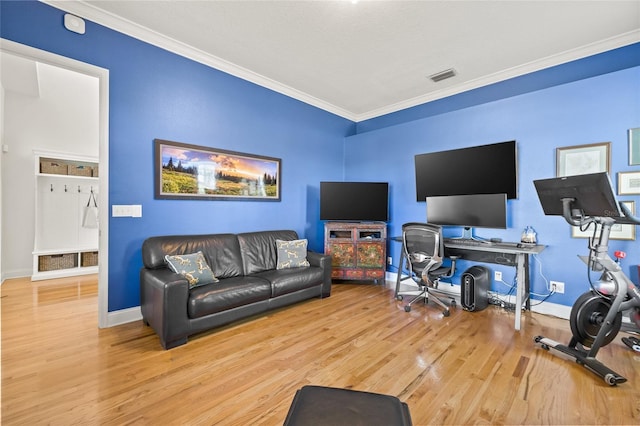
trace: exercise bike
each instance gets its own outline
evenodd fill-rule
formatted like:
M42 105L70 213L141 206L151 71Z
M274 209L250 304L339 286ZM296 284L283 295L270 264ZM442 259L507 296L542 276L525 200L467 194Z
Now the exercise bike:
M604 173L591 174L534 181L545 215L561 215L571 226L578 226L583 230L590 226L594 226L594 235L588 240L589 256L578 256L587 266L591 290L578 297L571 310L570 317L570 326L573 336L567 346L542 336L537 336L533 339L544 349L564 359L575 361L600 377L610 386L626 382L626 379L597 360L596 356L600 348L612 342L621 328L623 312L629 311L631 322L640 329L640 292L622 270L619 261L625 256L624 252L617 251L613 254L616 260L610 257L608 244L612 226L618 224L640 225L640 218L634 217L625 204L617 202L608 175ZM599 279L594 282L591 277L591 272L600 273Z

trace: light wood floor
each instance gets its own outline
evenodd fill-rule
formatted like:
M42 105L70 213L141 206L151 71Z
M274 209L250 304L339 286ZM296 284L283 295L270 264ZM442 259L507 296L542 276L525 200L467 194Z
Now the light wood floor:
M331 298L312 300L191 338L187 344L169 351L162 350L158 338L142 321L102 330L97 328L97 286L95 277L33 282L18 279L6 281L1 288L2 352L2 425L133 425L281 425L297 388L307 384L349 388L394 395L407 402L415 425L438 424L640 424L640 357L619 341L621 336L600 351L598 358L630 381L612 388L582 367L556 357L534 345L533 337L540 334L566 344L571 336L568 321L526 312L522 331L513 331L513 314L494 307L475 313L456 310L446 319L434 305L418 305L407 314L386 287L367 284L335 284Z

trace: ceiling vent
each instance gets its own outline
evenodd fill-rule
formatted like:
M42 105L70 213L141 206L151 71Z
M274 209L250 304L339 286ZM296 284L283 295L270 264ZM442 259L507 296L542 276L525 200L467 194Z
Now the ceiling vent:
M446 79L453 77L456 75L456 71L452 68L451 69L445 70L432 75L429 78L434 82L439 82Z

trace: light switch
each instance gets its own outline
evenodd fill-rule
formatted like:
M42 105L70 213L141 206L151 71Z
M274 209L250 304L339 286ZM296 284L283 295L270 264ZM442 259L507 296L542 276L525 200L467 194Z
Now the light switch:
M112 205L112 217L125 217L129 216L128 211L128 206L124 205Z
M142 217L142 205L112 205L112 217Z

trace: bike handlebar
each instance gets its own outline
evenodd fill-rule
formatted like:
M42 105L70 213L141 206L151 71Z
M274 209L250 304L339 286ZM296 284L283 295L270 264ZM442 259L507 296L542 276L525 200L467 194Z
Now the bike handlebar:
M619 221L622 223L629 223L629 221L633 224L640 224L640 218L636 216L634 216L632 212L629 209L623 202L619 202L619 205L622 211L625 215L624 219L628 219L625 221Z
M604 222L639 225L640 223L640 218L634 215L623 202L618 202L621 209L625 216L613 217L615 216L586 216L579 210L571 211L572 204L575 200L575 198L562 198L563 210L563 217L571 226L579 226L588 221L594 221L602 223Z

